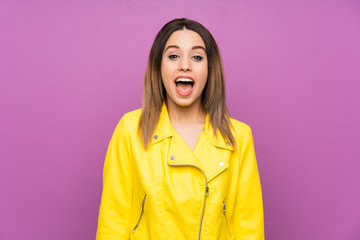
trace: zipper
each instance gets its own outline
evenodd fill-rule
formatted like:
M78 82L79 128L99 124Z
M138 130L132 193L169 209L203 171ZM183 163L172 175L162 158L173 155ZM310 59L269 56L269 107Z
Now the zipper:
M200 240L201 238L202 225L205 211L206 201L206 200L209 195L209 188L207 184L207 178L203 170L197 166L189 164L170 164L168 165L175 166L191 166L196 168L200 170L203 174L205 178L205 193L203 205L202 216L201 216L199 232L198 239Z
M200 225L199 233L199 237L198 239L200 240L201 238L201 234L202 226L204 215L205 210L206 200L209 194L209 187L207 185L207 180L206 183L205 194L204 201L202 215Z
M226 224L229 235L231 236L231 235L228 223L226 213L226 205L224 201L223 202L223 213L225 217Z
M147 194L146 193L143 199L142 206L142 208L141 213L137 223L133 229L132 230L132 231L134 234L137 228L138 228L144 212L144 207Z

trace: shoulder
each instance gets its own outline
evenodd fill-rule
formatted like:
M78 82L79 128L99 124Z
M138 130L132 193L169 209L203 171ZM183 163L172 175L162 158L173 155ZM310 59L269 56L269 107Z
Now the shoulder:
M137 109L123 115L119 122L117 126L117 129L125 129L128 134L136 133L138 129L138 123L141 116L142 109Z
M248 137L250 133L251 135L251 127L247 124L245 123L230 117L230 121L232 125L233 128L232 131L236 140L240 142L244 142Z

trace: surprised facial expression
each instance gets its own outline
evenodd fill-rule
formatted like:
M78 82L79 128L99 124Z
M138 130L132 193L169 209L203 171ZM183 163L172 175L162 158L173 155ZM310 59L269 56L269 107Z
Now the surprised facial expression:
M191 30L183 29L174 32L169 38L165 45L164 52L162 57L161 70L162 81L165 87L167 95L167 101L170 101L175 104L182 107L188 107L195 103L199 103L201 100L201 95L206 84L208 73L208 63L204 41L202 39L199 34Z

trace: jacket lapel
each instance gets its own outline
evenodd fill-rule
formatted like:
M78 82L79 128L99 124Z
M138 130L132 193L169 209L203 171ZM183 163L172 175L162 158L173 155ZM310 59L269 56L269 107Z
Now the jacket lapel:
M169 166L192 166L197 168L203 171L199 161L197 158L185 142L181 137L181 136L177 134L173 134L171 145L169 152L169 154L167 157L167 161Z
M159 142L168 137L171 137L172 135L173 134L171 129L172 129L170 121L168 114L167 108L165 103L164 101L162 108L158 122L157 126L154 132L154 134L151 141L151 144L154 144Z
M201 171L201 167L198 160L191 150L184 141L178 134L174 133L169 117L166 105L164 101L162 108L159 119L158 124L155 130L154 135L151 141L151 144L155 144L165 139L166 138L171 137L171 143L170 148L168 152L168 156L166 156L168 165L173 166L183 166L187 165L199 168Z
M228 168L230 156L234 148L226 142L218 131L215 137L212 126L209 121L209 116L207 113L206 122L204 128L204 134L203 138L199 139L199 140L204 142L199 142L199 146L201 146L201 149L196 149L195 154L197 155L201 165L207 177L208 182L209 182Z
M181 137L181 136L173 132L165 102L163 104L158 124L151 142L152 145L159 142L166 138L171 137L171 143L167 158L167 162L169 166L190 166L198 168L199 170L203 172L209 182L228 168L229 164L230 155L234 148L224 140L219 131L215 136L212 126L209 122L209 117L207 113L203 134L199 137L197 146L193 152Z

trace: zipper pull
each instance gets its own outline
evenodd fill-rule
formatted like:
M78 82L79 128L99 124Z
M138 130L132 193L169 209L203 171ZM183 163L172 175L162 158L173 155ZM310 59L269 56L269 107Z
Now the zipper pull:
M223 203L223 212L225 215L226 211L226 205L224 201Z
M139 225L137 223L136 225L132 230L132 231L134 234Z
M206 186L206 191L205 196L207 197L209 194L209 188L210 187Z

